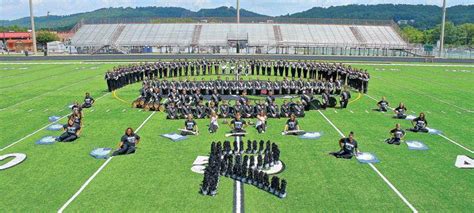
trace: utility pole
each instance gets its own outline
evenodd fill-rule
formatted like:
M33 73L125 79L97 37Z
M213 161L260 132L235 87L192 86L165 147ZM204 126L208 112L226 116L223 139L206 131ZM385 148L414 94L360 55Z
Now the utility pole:
M444 46L445 29L446 13L446 0L443 0L442 12L442 16L441 33L440 42L439 57L443 58Z
M236 5L237 9L236 7L237 13L237 24L241 23L240 22L240 0L237 0L237 7Z
M36 38L35 25L34 21L33 6L32 0L29 0L30 13L31 27L32 32L33 52L35 54L37 53Z

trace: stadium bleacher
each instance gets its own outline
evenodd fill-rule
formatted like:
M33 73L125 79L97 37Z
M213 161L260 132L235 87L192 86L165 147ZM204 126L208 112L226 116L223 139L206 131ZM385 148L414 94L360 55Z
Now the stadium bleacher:
M390 49L406 49L409 45L398 33L394 27L387 25L354 25L332 24L285 24L263 23L247 23L243 24L229 23L182 23L178 24L84 24L71 39L71 44L79 49L84 48L95 49L107 46L126 47L178 47L182 48L191 47L228 47L230 41L236 41L245 42L247 47L273 48L278 47L302 47L306 48L317 47L340 48L367 48Z

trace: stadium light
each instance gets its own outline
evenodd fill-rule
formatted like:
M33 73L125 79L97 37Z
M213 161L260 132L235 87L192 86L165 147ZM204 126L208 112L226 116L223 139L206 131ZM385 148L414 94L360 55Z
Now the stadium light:
M444 43L445 29L446 11L446 0L443 0L442 14L442 18L441 31L440 42L439 57L443 57L444 47Z
M29 0L30 13L31 27L32 31L33 53L36 54L37 52L36 40L35 25L34 21L33 6L32 0Z

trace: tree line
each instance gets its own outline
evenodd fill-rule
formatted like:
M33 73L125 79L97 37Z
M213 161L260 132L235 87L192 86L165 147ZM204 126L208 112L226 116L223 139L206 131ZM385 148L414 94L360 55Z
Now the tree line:
M474 23L468 23L456 25L452 22L446 22L445 29L445 44L449 46L463 46L473 48L474 46ZM441 24L439 24L434 27L429 29L424 30L415 28L409 25L401 26L402 30L402 34L408 39L410 43L423 44L436 44L439 39L440 41L441 33Z

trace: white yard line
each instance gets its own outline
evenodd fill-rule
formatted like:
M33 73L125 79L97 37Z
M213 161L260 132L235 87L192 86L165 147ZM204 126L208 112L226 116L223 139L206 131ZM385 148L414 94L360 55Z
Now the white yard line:
M113 159L113 155L112 157L108 158L91 177L88 178L88 179L79 189L62 207L58 210L58 213L62 213L75 199L79 196L90 183L111 161ZM136 130L135 133L138 133L141 129L151 118L156 112L155 110L153 113L148 116Z
M404 87L408 90L412 91L413 93L417 93L424 96L428 97L432 99L440 102L457 108L461 110L469 113L473 113L474 111L474 110L468 109L451 103L444 100L438 98L432 95L422 92L406 87ZM381 77L380 79L382 79Z
M235 195L234 193L235 199L235 205L234 207L235 213L241 213L243 212L242 205L242 189L241 182L236 180L235 181ZM240 147L240 143L242 143L241 138L239 137L235 137L236 143L237 141L237 146Z
M368 163L370 166L383 180L398 196L412 211L417 213L418 212L413 206L389 180L371 163ZM319 109L318 111L333 128L338 132L341 137L345 137L343 133L324 115Z
M460 144L453 140L442 134L439 134L440 137L442 137L452 143L458 146L471 153L474 153L473 151L466 147Z
M35 131L24 137L12 143L1 149L0 150L1 151L3 151L9 148L26 139L47 128L49 126L60 121L61 120L70 115L70 113L66 115L65 115L56 121L48 124ZM107 94L111 94L110 93L106 93L100 97L96 99L96 101L101 99L107 95ZM62 109L61 111L63 111Z
M92 79L100 75L96 75L89 78L84 79L80 81L65 86L52 91L49 91L42 94L29 99L24 100L17 103L4 108L0 109L0 111L19 105L32 100L42 97L49 93L58 91L63 90L67 88L78 84L83 82L84 81Z
M466 147L453 140L442 134L439 134L440 137L442 137L452 143L472 153L473 153L473 151ZM372 99L376 101L377 101L377 100L373 98L366 94L366 96L367 96ZM463 114L461 112L457 111L455 111L459 114ZM446 112L442 111L440 111L444 114L446 114Z
M3 151L15 145L28 138L45 129L51 125L52 124L56 123L62 119L70 115L71 114L67 114L56 121L48 124L35 131L12 143L1 149L0 150L1 151Z
M235 209L235 213L239 213L243 212L241 208L242 203L241 198L241 183L240 181L236 181L236 189L235 194L236 198Z

